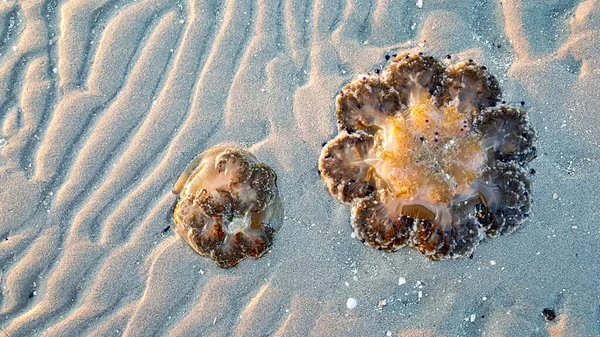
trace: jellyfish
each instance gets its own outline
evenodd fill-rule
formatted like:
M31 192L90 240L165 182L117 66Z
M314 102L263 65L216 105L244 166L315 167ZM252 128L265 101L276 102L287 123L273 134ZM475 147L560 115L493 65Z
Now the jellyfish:
M226 146L217 146L207 150L195 157L182 174L173 188L173 193L180 195L174 211L175 231L200 255L211 258L219 267L226 268L234 267L245 258L259 259L268 251L273 242L274 234L280 226L282 221L283 211L278 192L276 173L267 165L258 161L254 155L242 149Z
M336 115L338 134L323 147L319 160L319 169L323 180L332 196L351 207L351 223L356 237L368 245L384 251L395 251L407 245L433 260L452 259L471 255L481 241L516 230L528 216L531 208L531 178L527 166L536 157L535 134L525 110L500 103L501 91L498 81L486 68L469 61L446 65L435 57L412 53L403 53L392 58L386 67L375 75L361 75L342 88L336 100Z

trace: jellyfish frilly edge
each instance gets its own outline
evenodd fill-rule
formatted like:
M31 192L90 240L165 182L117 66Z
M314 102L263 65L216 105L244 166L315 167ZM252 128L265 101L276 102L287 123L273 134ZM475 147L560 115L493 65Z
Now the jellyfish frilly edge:
M359 76L343 88L336 100L336 118L338 125L338 135L323 147L319 160L321 177L332 195L352 208L352 226L357 237L370 246L385 251L395 251L406 246L414 248L433 260L448 259L469 256L483 239L514 231L529 215L531 203L531 185L527 165L536 157L535 134L525 110L499 104L501 93L498 81L485 68L470 61L446 65L435 57L412 53L403 53L393 58L380 74Z
M216 146L196 156L181 175L172 191L180 196L174 211L175 230L198 254L213 259L218 266L224 268L233 267L246 258L258 259L268 251L273 242L274 234L281 225L283 213L276 182L277 178L276 173L267 165L258 161L250 152L231 146Z

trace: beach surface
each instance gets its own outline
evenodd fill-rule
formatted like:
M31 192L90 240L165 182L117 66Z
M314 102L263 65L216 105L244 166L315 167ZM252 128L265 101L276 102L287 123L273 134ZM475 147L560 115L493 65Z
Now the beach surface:
M0 1L0 336L488 336L600 336L600 99L600 1L539 0L467 1L422 0L400 1L217 0L177 1L142 0ZM350 209L330 195L316 169L322 144L336 136L335 97L343 86L357 76L386 66L385 56L403 51L423 52L443 59L449 53L454 62L470 59L487 67L499 80L506 103L526 108L536 132L538 157L533 162L533 214L517 232L480 243L472 258L433 262L410 248L387 254L367 246L351 236ZM285 215L270 252L258 260L244 260L236 268L222 269L194 252L173 230L173 207L178 197L170 191L189 161L198 153L226 141L245 148L276 171ZM557 317L547 321L543 309L553 309Z

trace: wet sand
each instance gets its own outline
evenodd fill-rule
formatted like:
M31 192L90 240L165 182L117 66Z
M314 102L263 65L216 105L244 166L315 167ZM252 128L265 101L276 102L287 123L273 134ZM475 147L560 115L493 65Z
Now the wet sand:
M452 2L437 0L409 1L240 1L79 0L67 2L34 0L0 2L0 336L600 336L600 267L598 263L600 204L600 120L597 106L600 87L600 1L552 1ZM337 202L328 192L316 170L321 144L336 135L335 96L354 76L383 67L386 55L405 50L422 51L440 58L450 53L455 61L470 59L487 66L502 84L503 99L514 106L524 102L537 133L538 158L533 161L533 215L518 232L481 243L472 259L435 262L408 248L391 254L377 251L351 237L350 208ZM212 260L197 255L172 229L173 185L190 160L198 153L226 141L246 148L276 171L286 216L270 252L258 260L245 260L233 269L219 269ZM546 322L542 309L553 308L557 318Z

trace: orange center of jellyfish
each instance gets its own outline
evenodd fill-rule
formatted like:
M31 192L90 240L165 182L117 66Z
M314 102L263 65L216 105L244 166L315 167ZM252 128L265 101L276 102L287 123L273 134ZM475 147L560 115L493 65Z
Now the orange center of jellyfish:
M474 194L470 185L479 175L485 160L485 154L481 144L481 137L470 129L467 114L460 113L454 106L437 107L428 101L421 101L413 104L400 114L386 119L376 137L376 159L372 162L377 174L387 183L386 190L390 192L390 197L403 200L403 214L412 213L414 217L428 218L439 212L434 209L441 207L446 210L448 205L457 194ZM429 212L429 217L423 214Z

